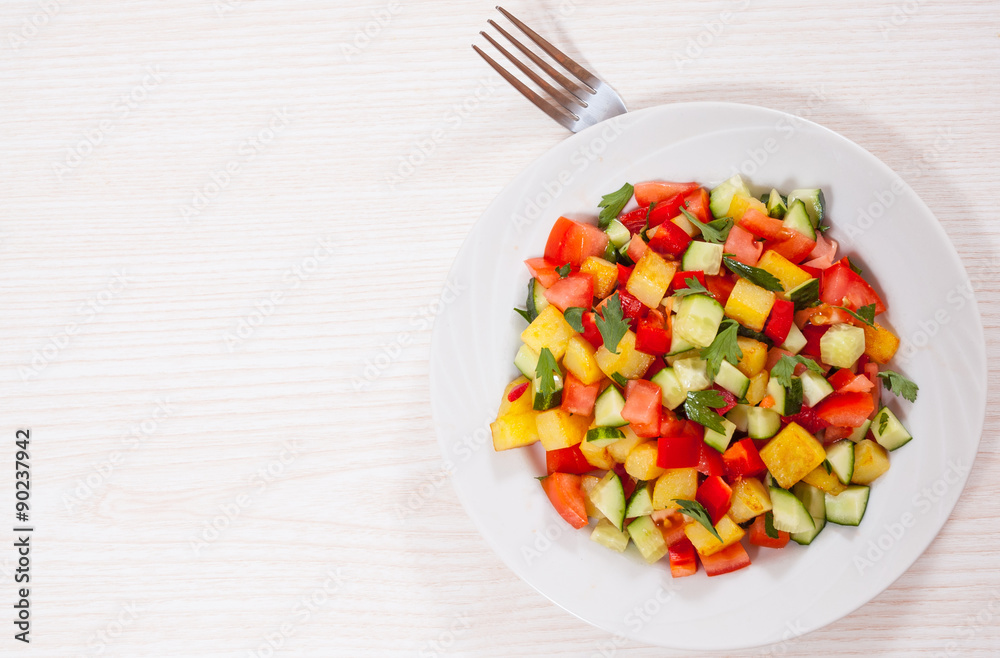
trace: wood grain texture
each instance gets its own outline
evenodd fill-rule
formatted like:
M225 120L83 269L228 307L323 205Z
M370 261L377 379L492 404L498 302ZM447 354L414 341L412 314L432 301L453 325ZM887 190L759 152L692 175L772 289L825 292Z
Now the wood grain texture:
M567 134L489 72L468 46L494 11L488 2L210 0L134 1L11 0L0 5L0 279L5 319L0 325L1 433L32 427L34 467L33 655L373 656L466 655L664 656L668 651L621 643L554 606L507 570L482 541L448 483L429 415L428 358L431 320L452 259L471 225L505 183ZM931 548L894 586L857 612L821 631L745 655L996 655L1000 650L1000 412L1000 225L996 218L1000 148L1000 5L991 0L809 3L794 1L686 2L514 1L507 7L612 83L633 109L674 101L735 100L803 114L859 143L901 173L941 220L970 272L988 336L989 408L980 453L955 513ZM3 606L13 597L11 548L0 548ZM12 491L10 458L4 453L0 501ZM30 655L4 634L0 655Z

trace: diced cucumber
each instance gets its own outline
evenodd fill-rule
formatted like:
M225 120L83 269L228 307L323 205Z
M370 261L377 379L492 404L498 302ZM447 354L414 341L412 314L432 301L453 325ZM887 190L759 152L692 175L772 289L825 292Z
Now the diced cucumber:
M776 189L772 189L766 200L767 211L770 216L777 219L783 219L787 211L787 205L786 201Z
M591 535L592 540L606 547L619 552L625 552L629 541L629 535L616 527L606 519L601 519L596 526Z
M708 378L707 371L707 361L699 358L689 358L676 361L672 367L680 385L685 392L685 397L688 391L698 391L710 388L712 381Z
M769 380L767 388L767 393L776 401L772 409L779 414L783 416L789 416L801 412L802 394L802 383L800 378L796 377L791 377L791 386L786 388L773 378Z
M560 387L548 395L544 395L539 389L536 381L532 381L533 401L533 409L537 411L544 411L561 405L563 391L560 378Z
M851 435L848 437L850 441L857 443L865 439L867 435L872 422L871 420L867 420L859 427L854 429Z
M737 404L734 408L727 413L725 417L733 423L738 431L747 433L749 424L749 412L753 407L747 404Z
M791 533L802 533L815 529L815 524L809 512L803 503L792 492L773 486L769 490L773 509L774 525L776 529Z
M549 305L549 302L545 296L544 293L546 289L541 285L537 279L533 279L532 295L536 313L541 313L541 311Z
M717 334L724 315L724 309L714 298L704 295L690 295L683 298L677 306L677 313L673 321L673 331L695 347L708 347L714 340Z
M846 490L836 496L825 494L827 521L841 525L858 526L863 519L866 509L870 491L869 486L857 485L849 485Z
M779 347L793 354L798 354L807 344L807 340L799 328L793 323L787 336L784 343Z
M617 250L618 249L609 239L609 241L605 248L605 252L603 258L609 262L614 264L619 261Z
M607 446L625 437L624 433L615 427L601 426L589 429L586 435L586 441L593 444L598 448Z
M712 429L706 427L704 431L704 443L716 449L720 453L725 452L736 430L736 425L731 421L724 417L720 418L726 433L721 434Z
M687 391L682 386L673 368L668 366L660 371L649 380L660 387L662 392L661 400L663 406L671 410L676 408L682 404L685 400Z
M621 415L621 412L625 405L625 398L615 385L610 385L604 392L600 394L595 403L595 425L598 427L619 427L629 424Z
M621 247L617 249L616 256L616 262L620 263L627 267L633 266L635 264L628 255L629 244L627 243Z
M651 491L651 486L647 483L645 483L636 488L628 502L625 513L625 518L635 518L652 514L653 510Z
M749 387L750 381L747 377L728 361L722 360L720 366L719 371L715 377L714 382L726 390L732 393L738 399L744 398Z
M852 368L865 349L865 335L863 329L847 323L834 324L823 335L820 340L821 359L824 363L841 368Z
M608 236L610 241L616 248L620 248L630 242L631 238L631 234L625 226L616 219L612 219L605 231Z
M795 303L795 311L802 310L809 307L819 299L819 280L815 278L811 278L783 293L779 293L779 296Z
M514 364L524 376L533 381L536 377L536 370L538 361L540 356L526 344L522 344L515 355Z
M667 356L675 356L689 351L696 348L695 347L683 339L674 331L671 338L671 345Z
M715 218L721 218L727 216L734 195L739 194L749 197L751 195L749 189L738 173L729 179L721 183L710 192L710 210Z
M831 466L833 471L837 476L841 483L846 485L850 483L853 476L855 459L854 443L849 440L842 440L826 447L827 459Z
M871 430L876 441L884 448L890 451L895 450L909 442L913 438L888 407L883 407L876 415L872 421Z
M803 202L799 200L793 201L789 199L788 209L783 220L782 226L796 231L815 241L815 230L806 208Z
M677 362L683 360L700 358L700 349L695 348L675 355L667 355L666 360L667 364L672 367Z
M625 517L625 500L623 488L620 478L613 471L609 471L590 492L588 496L592 504L618 529L622 529L622 524Z
M825 201L823 193L821 189L795 189L788 196L788 205L792 204L795 200L800 200L804 205L810 219L813 227L819 226L822 222L824 217Z
M682 257L682 267L684 271L702 270L706 275L719 275L723 254L723 245L700 241L692 241Z
M784 387L773 377L768 380L768 382L766 390L768 395L774 400L774 405L770 408L780 415L784 415L786 392Z
M792 492L802 503L812 518L814 525L813 529L791 534L791 539L802 545L809 545L826 525L825 492L804 482L800 482L793 486Z
M822 374L817 373L807 369L801 376L803 391L803 401L810 407L814 407L824 398L833 393L833 388Z
M645 560L649 563L653 563L659 560L667 554L668 547L659 528L653 521L650 516L643 516L634 520L627 528L628 534Z
M756 439L767 439L776 435L781 430L781 415L773 409L757 407L750 407L748 415L748 433L751 438Z

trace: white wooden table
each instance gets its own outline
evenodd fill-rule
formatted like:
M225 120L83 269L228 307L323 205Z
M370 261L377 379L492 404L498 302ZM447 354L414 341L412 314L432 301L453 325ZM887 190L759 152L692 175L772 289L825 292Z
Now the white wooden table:
M0 436L0 516L12 515L14 430L32 428L31 648L16 642L6 616L0 655L134 655L331 656L482 655L663 656L669 651L623 643L554 606L505 568L481 539L445 477L428 410L429 331L452 259L471 225L505 183L567 134L493 75L468 46L495 13L490 2L209 0L137 1L10 0L0 5L0 300ZM990 403L982 446L962 501L932 547L893 587L848 618L773 650L791 655L997 655L1000 650L1000 412L1000 224L997 220L1000 149L1000 5L992 1L808 2L513 1L510 9L614 84L633 109L676 101L730 100L797 112L842 133L897 169L939 217L969 269L986 329L990 359ZM0 603L11 614L16 563L12 535L3 531Z

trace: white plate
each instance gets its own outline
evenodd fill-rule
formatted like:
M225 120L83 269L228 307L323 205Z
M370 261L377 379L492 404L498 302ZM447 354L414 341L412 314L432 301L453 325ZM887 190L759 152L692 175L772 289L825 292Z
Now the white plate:
M431 389L435 426L460 499L487 541L514 572L555 603L596 626L637 641L674 648L728 650L779 642L824 626L853 611L883 591L911 565L933 540L957 501L977 451L985 413L986 361L981 321L964 268L939 223L925 205L886 165L847 139L817 125L777 111L735 104L692 102L631 113L571 137L545 154L504 189L471 231L454 264L450 280L465 288L437 319L432 342ZM920 384L916 405L886 395L916 438L892 455L892 469L874 485L865 519L859 528L829 525L810 547L792 545L780 551L750 548L752 567L720 577L707 578L704 573L672 581L666 559L650 567L631 548L622 556L589 540L589 530L575 531L555 513L534 477L545 473L541 447L494 453L487 426L495 414L504 387L517 373L511 362L525 322L510 310L523 304L528 275L521 261L542 254L549 229L560 214L595 221L598 200L628 180L696 180L710 186L730 176L737 167L760 190L818 186L825 190L832 235L887 299L889 323L906 342L892 365Z

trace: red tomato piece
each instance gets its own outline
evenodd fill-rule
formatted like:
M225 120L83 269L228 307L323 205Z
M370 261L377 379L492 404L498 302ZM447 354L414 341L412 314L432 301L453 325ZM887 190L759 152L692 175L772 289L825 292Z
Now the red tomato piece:
M821 277L823 270L811 266L807 263L800 263L798 266L810 276L810 277L818 279Z
M773 218L754 208L746 209L746 211L739 222L739 226L759 238L770 240L776 240L781 238L783 226L780 220Z
M640 207L619 216L618 221L624 225L629 230L632 235L638 234L645 227L648 211L648 207Z
M719 452L702 441L700 447L699 462L697 468L698 472L708 476L723 476L725 473L725 466L722 457Z
M783 228L781 235L777 240L769 241L764 248L772 249L793 263L797 264L802 262L816 246L816 241L794 230Z
M706 275L706 287L710 293L721 305L725 305L735 285L735 283L731 277L725 274L718 275Z
M648 308L638 299L623 289L618 291L624 317L634 320L638 320L646 316Z
M818 270L824 270L833 265L838 248L838 243L834 240L826 238L821 232L816 232L816 246L809 255L810 260L805 264Z
M763 547L780 549L786 546L790 539L790 534L786 532L775 529L779 537L773 538L768 536L766 531L764 515L759 515L749 529L748 539L750 544Z
M747 265L755 267L763 251L763 243L757 241L753 234L737 225L734 225L731 229L724 246L724 252L733 254L734 259Z
M732 489L720 476L708 476L698 488L696 495L696 501L702 504L714 524L718 523L730 508Z
M882 387L881 380L877 375L879 370L878 364L874 363L866 363L863 368L865 374L873 384L873 387L870 392L873 399L874 408L878 408L880 405L881 391Z
M664 468L691 468L699 465L703 442L700 438L687 434L677 436L660 436L657 441L658 454L657 459L657 466Z
M708 191L703 188L699 188L685 195L683 204L694 217L703 223L707 223L713 220L714 218L710 210L710 200Z
M618 283L621 288L625 286L629 277L630 277L634 267L627 267L619 263L617 264L618 272Z
M710 556L698 555L705 569L707 576L712 577L732 572L746 567L751 564L750 558L741 543L738 542Z
M597 227L589 224L580 223L561 216L553 226L547 241L544 256L548 259L561 263L569 263L578 268L587 257L604 255L609 239L606 233Z
M634 185L634 193L637 203L641 206L647 206L654 202L658 203L679 195L685 195L699 188L699 184L694 182L684 183L652 181L638 183Z
M587 273L576 272L570 274L565 278L561 279L543 292L549 302L563 312L569 307L580 307L586 309L591 309L593 303L594 285L592 276Z
M596 320L597 314L593 312L588 312L583 314L581 319L584 329L582 336L596 349L603 345L603 338L596 324Z
M869 284L858 274L852 270L846 257L825 270L820 277L820 300L828 304L836 306L846 306L852 310L856 310L862 306L874 304L876 315L885 312L887 308L881 298Z
M855 428L831 426L831 427L826 428L823 439L825 445L834 443L837 441L850 437L853 433Z
M868 393L853 392L855 393L834 393L828 396L818 403L815 409L816 415L830 425L854 427L858 427L875 411L873 396Z
M691 237L681 228L672 222L668 221L659 225L651 238L648 246L660 255L669 256L679 256L684 253L691 241Z
M557 263L544 258L533 258L525 261L524 262L532 276L539 281L542 286L546 288L551 286L562 278L555 269L565 264Z
M764 333L777 345L781 345L785 342L794 320L795 314L793 302L784 300L776 299L773 305L765 327Z
M666 320L662 313L656 310L651 310L646 317L638 321L638 326L636 330L636 349L647 354L658 355L663 355L670 351L671 339L671 333L666 327Z
M735 443L724 452L721 457L724 464L727 478L731 481L744 477L750 477L760 475L766 471L766 467L752 439L746 438Z
M768 350L765 366L765 370L769 372L780 359L784 355L792 356L791 352L777 347L773 347Z
M662 391L658 385L645 380L631 380L627 389L626 402L621 412L622 418L633 424L645 426L655 425L653 436L658 435L659 431Z
M516 401L524 394L528 387L530 383L526 382L519 385L511 390L507 397L508 401L512 403Z
M704 272L699 270L700 271L683 271L676 273L672 281L671 286L673 290L683 289L688 287L687 280L692 278L696 280L704 287L706 287L706 278Z
M589 415L593 412L596 400L600 392L601 382L597 382L589 385L584 384L571 373L566 373L562 395L561 409L573 414Z
M579 444L573 446L546 452L546 464L548 476L555 473L584 474L594 470L593 466L589 464L582 452Z
M685 537L669 545L669 559L672 577L677 578L694 575L697 571L697 561L695 548L688 538Z
M627 254L632 261L636 263L640 260L642 256L649 247L639 234L637 234L632 236L631 240L628 245Z
M869 392L874 386L867 376L854 374L848 369L841 369L829 377L829 382L836 392Z
M817 413L816 409L803 405L801 411L793 415L782 417L782 421L786 423L795 422L810 433L815 434L829 426L831 423Z
M555 472L541 480L542 487L554 508L565 521L578 530L588 524L584 494L581 488L581 477L576 474L563 473Z

